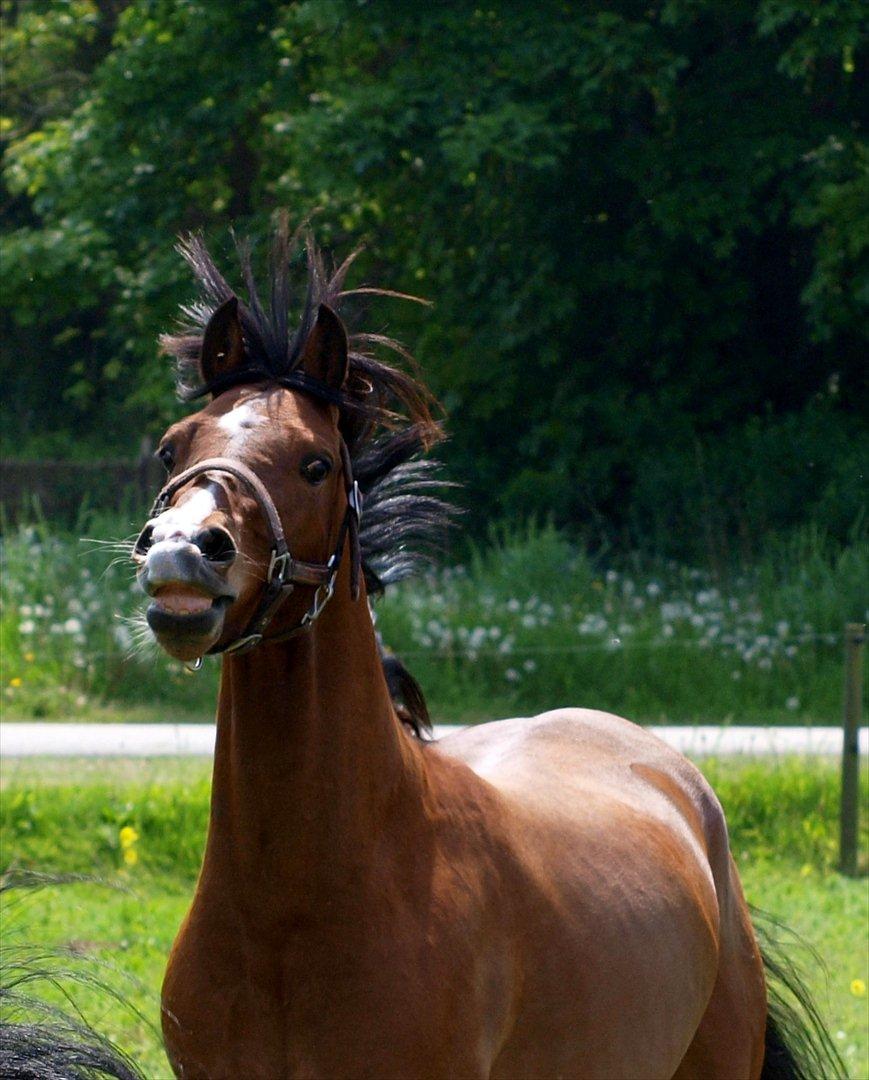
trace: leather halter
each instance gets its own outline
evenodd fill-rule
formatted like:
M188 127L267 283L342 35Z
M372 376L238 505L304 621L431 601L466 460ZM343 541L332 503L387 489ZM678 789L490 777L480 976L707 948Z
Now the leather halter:
M342 440L341 453L348 506L341 525L335 550L325 563L313 563L295 559L290 553L278 512L265 485L245 464L225 457L216 457L201 461L169 480L157 497L151 512L151 518L163 512L179 489L195 477L210 472L226 473L242 482L252 493L269 527L272 543L265 588L258 607L243 633L229 644L208 650L210 654L247 652L263 641L272 642L282 641L307 628L317 619L333 593L346 539L349 533L353 563L351 570L351 589L354 600L358 595L360 567L359 529L363 500L358 484L352 477L349 453ZM273 637L265 638L265 631L285 599L293 592L296 585L315 586L313 603L294 627Z

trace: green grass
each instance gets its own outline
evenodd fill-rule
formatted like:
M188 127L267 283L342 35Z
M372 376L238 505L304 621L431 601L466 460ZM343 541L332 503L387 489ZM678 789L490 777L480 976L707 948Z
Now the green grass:
M94 875L103 881L51 887L8 904L0 929L6 948L17 942L70 948L74 956L67 962L93 969L131 1003L128 1010L103 994L76 985L69 990L88 1018L134 1055L150 1078L169 1077L158 1036L159 988L169 947L190 897L201 855L207 818L210 762L194 759L123 759L95 762L23 759L4 768L0 836L3 863L49 871ZM851 992L854 979L869 982L869 901L865 880L848 880L835 872L838 772L834 762L789 759L762 761L722 759L702 763L729 814L733 847L750 901L782 919L819 952L823 966L799 943L787 947L801 966L854 1080L869 1077L869 1034L866 1022L867 999ZM119 830L129 825L138 832L136 865L125 866ZM869 784L864 770L862 781L863 807L869 802ZM863 813L862 850L867 851L867 815ZM57 1001L59 991L48 989L48 996Z
M459 563L395 589L377 605L378 626L386 643L404 658L425 689L435 719L471 721L571 704L608 709L642 722L836 723L841 709L843 622L866 617L863 602L869 593L869 544L858 536L849 547L837 548L811 529L772 547L764 560L720 583L698 570L646 560L594 561L550 528L531 528L520 534L501 534ZM141 626L142 603L124 550L83 544L42 524L10 532L5 541L0 647L3 655L2 698L5 719L114 719L127 716L159 721L207 719L215 712L217 662L210 662L195 676L145 644L151 636ZM86 522L81 531L95 537L134 533L137 522Z

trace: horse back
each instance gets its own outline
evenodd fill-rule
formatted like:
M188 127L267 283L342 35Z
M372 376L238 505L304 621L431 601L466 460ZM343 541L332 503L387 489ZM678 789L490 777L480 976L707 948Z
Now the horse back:
M673 1075L688 1052L719 978L719 957L730 941L750 935L748 916L730 860L724 814L710 787L693 765L654 736L621 718L587 710L561 710L537 716L481 725L441 740L437 752L461 761L498 793L503 819L499 827L511 866L515 942L522 976L511 1029L496 1060L492 1076L520 1076L540 1067L540 1044L552 1046L551 1075ZM745 983L753 992L759 984L753 954L745 950Z

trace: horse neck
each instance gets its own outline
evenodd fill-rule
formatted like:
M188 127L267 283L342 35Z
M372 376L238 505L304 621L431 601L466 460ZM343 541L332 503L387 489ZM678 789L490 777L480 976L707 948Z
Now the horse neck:
M386 688L365 595L353 603L343 569L334 597L312 629L284 643L262 645L242 656L224 658L218 710L211 820L202 881L207 885L216 875L221 889L236 885L240 894L280 906L316 909L323 891L333 904L336 892L348 890L348 876L363 873L369 853L384 840L385 830L406 827L421 784L422 760L420 750L403 731Z

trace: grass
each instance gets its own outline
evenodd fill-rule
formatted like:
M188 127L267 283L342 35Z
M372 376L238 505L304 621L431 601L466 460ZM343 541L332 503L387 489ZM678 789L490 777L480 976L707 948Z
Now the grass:
M189 901L201 855L207 816L210 763L197 759L123 759L95 762L23 759L4 769L0 836L3 864L96 876L104 883L87 882L47 888L8 905L0 929L6 949L22 940L37 946L62 946L71 952L69 962L95 970L130 1002L130 1010L85 987L72 987L76 1003L93 1023L134 1055L150 1078L169 1077L158 1036L159 987L169 947ZM799 932L819 952L823 967L803 945L787 946L801 965L854 1080L869 1077L869 1034L866 1023L866 999L855 980L869 981L869 907L865 880L848 880L835 873L838 773L834 762L788 759L768 761L710 759L701 764L719 793L730 820L733 847L749 899ZM137 838L125 850L121 830L131 826ZM863 805L869 803L869 784L863 771ZM123 853L133 847L136 863L128 866ZM869 841L864 813L863 852ZM58 1001L58 989L48 989L47 995Z
M869 544L860 536L842 550L811 528L771 547L765 559L722 583L699 570L646 560L594 561L551 528L530 528L520 534L495 533L487 547L469 550L466 560L396 589L377 605L378 627L388 645L404 657L422 684L436 719L470 721L570 704L602 707L644 722L836 723L841 708L841 631L845 621L865 618L864 599L869 593ZM0 621L5 719L114 719L124 716L170 721L211 718L215 708L217 662L208 663L196 676L143 643L140 596L124 547L83 544L42 524L11 531L4 541L3 608ZM136 523L104 520L85 522L80 530L94 536L135 533Z

